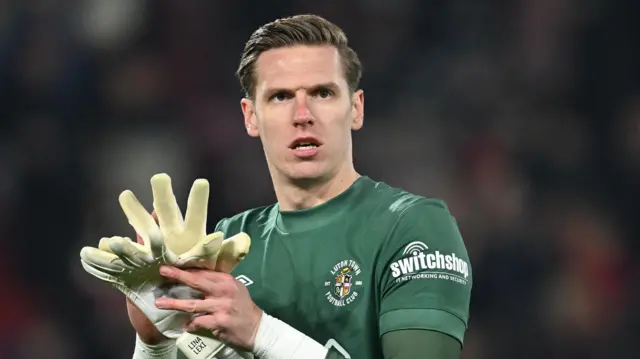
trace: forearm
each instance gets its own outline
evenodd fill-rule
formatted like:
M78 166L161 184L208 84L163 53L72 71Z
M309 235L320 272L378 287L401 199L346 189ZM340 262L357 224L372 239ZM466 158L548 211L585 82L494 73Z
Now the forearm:
M336 351L330 351L322 345L298 330L275 318L263 313L256 337L253 351L256 358L263 359L293 359L297 358L314 359L342 359L346 357ZM172 342L165 344L153 346L146 345L137 338L133 359L176 359L178 350L176 345ZM223 353L221 357L225 357Z

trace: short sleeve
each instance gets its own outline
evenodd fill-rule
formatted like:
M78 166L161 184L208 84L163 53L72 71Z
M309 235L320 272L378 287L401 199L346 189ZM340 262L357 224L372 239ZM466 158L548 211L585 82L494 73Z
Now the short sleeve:
M437 331L455 337L462 345L468 321L472 279L471 265L467 251L455 220L443 202L434 200L424 200L414 204L402 213L382 249L379 258L377 274L377 294L380 305L379 327L381 336L388 332L406 329L421 329Z

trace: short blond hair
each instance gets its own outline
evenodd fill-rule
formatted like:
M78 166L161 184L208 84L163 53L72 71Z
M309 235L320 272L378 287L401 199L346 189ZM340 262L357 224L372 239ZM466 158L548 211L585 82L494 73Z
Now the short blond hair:
M327 45L334 46L338 51L341 57L344 73L349 89L353 92L358 89L362 73L362 66L357 54L348 44L348 38L341 28L327 20L317 15L298 15L290 17L279 19L262 26L252 34L246 44L236 73L246 97L253 99L255 95L255 85L256 81L255 64L262 53L274 49L298 45Z

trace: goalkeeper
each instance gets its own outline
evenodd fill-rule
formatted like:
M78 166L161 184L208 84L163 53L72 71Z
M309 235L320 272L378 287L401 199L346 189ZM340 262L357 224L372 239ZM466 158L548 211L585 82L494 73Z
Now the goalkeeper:
M237 73L246 95L241 104L247 134L261 140L277 199L276 204L250 210L220 221L215 228L229 237L244 232L252 238L250 252L233 270L232 275L205 269L183 270L173 266L162 266L161 275L202 292L204 297L195 299L160 298L156 303L158 308L200 314L185 326L188 331L207 331L238 351L252 352L255 357L271 359L316 358L409 359L421 358L454 359L460 356L468 321L472 271L467 252L455 221L442 201L420 197L360 175L353 167L351 132L363 127L364 97L359 87L361 64L340 28L318 16L303 15L279 20L265 25L254 32L246 44ZM136 358L175 358L174 341L168 339L134 306L129 306L131 321L138 335Z

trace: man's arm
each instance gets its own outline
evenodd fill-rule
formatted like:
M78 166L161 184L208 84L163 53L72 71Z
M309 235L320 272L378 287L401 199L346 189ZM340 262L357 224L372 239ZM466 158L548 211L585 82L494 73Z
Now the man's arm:
M471 266L463 240L454 219L442 201L422 199L404 210L389 237L381 249L381 257L376 272L380 305L379 329L385 356L393 358L415 357L410 353L420 353L420 358L455 358L459 356L467 327L472 280Z

